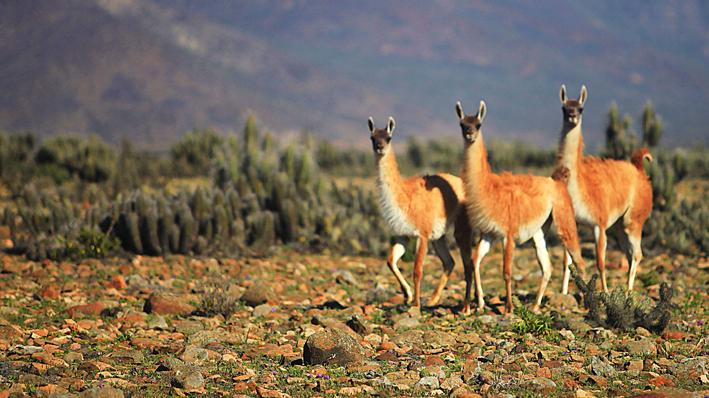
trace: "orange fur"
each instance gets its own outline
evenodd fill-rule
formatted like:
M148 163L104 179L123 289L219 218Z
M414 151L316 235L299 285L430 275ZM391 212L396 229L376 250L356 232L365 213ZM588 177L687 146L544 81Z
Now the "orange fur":
M583 140L580 118L577 125L564 122L559 152L559 165L568 168L570 172L567 185L573 204L577 220L589 224L595 228L597 265L600 275L603 289L607 292L605 269L606 231L615 224L622 248L626 253L631 268L628 280L628 287L632 289L636 268L642 257L640 242L643 224L649 216L652 209L652 188L643 168L642 159L653 159L648 150L643 148L635 152L632 162L600 159L592 156L583 156Z

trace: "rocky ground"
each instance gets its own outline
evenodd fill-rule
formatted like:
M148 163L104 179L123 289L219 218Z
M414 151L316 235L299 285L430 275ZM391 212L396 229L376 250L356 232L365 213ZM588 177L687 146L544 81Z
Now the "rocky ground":
M643 395L647 397L702 396L709 394L708 287L707 258L657 257L645 259L636 288L639 295L657 299L659 281L668 281L675 287L673 318L667 330L659 335L639 327L628 331L609 330L587 323L575 297L560 295L560 253L553 251L556 268L541 316L524 321L518 316L501 316L503 288L499 252L492 252L485 261L484 278L488 304L487 313L463 317L458 312L464 288L461 267L456 268L441 305L419 311L408 310L383 259L301 254L285 251L268 258L243 260L139 257L105 261L89 260L79 263L29 262L21 257L2 255L0 280L0 397L17 396L91 397L242 396L281 397L294 396L563 396L574 397ZM529 307L540 275L531 249L519 250L514 269L516 294ZM424 297L428 298L440 273L439 261L430 255L425 268ZM610 286L621 286L626 279L623 270L610 270ZM411 274L411 264L402 264L405 275Z

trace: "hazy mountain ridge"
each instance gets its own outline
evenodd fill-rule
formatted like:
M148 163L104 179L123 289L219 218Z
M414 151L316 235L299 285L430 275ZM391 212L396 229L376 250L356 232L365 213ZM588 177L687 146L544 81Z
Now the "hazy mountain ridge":
M559 130L558 84L566 82L572 94L585 82L590 92L585 123L593 149L600 136L610 100L616 99L623 110L637 117L644 101L651 98L664 118L672 143L707 142L705 105L709 102L709 37L707 27L709 5L700 1L671 3L595 2L592 8L560 1L533 4L438 1L429 3L361 2L266 2L131 0L68 0L59 7L53 1L6 2L0 8L0 130L31 130L45 135L56 131L96 132L115 142L123 135L150 146L162 147L192 127L212 126L223 130L238 129L250 110L275 131L296 131L303 128L350 142L359 142L365 119L371 113L378 121L393 113L403 134L456 135L452 104L459 98L471 112L481 96L489 103L488 131L553 145Z

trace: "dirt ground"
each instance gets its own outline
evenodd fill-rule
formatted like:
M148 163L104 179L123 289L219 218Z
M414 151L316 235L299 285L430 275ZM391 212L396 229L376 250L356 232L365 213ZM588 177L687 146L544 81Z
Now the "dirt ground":
M659 256L643 260L635 290L638 298L657 299L660 281L669 282L675 290L671 324L660 336L642 328L623 331L606 329L583 321L586 311L578 306L578 289L572 285L572 295L561 295L561 251L552 247L554 273L544 301L542 325L525 324L518 315L501 316L504 294L499 247L495 247L483 264L483 278L488 306L483 314L464 316L459 313L465 286L461 267L458 263L439 306L410 311L383 259L301 254L285 250L262 259L158 258L142 257L89 260L79 263L29 262L22 257L1 255L0 283L0 397L17 396L89 397L242 396L280 397L293 396L563 396L568 397L625 396L655 391L654 397L706 396L709 392L709 294L708 259ZM350 346L353 361L312 365L302 354L310 336L325 330L339 330L342 338L357 344ZM518 250L513 270L515 294L529 308L541 275L532 249ZM430 255L424 268L424 305L440 275L440 262ZM609 286L625 286L625 270L610 269ZM401 269L410 282L411 263L403 263ZM617 254L609 263L618 265ZM593 273L593 260L586 258Z

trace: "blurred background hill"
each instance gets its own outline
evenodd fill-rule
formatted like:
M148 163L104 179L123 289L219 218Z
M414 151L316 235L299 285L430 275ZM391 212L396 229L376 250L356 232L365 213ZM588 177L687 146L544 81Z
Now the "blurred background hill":
M601 146L609 107L614 99L623 111L637 116L648 99L663 117L668 145L706 144L709 95L709 3L697 0L677 2L597 1L591 4L561 1L529 2L358 2L130 0L30 1L5 1L0 4L0 131L31 131L42 136L63 132L94 133L115 144L125 137L144 148L164 150L194 126L231 131L240 129L250 111L277 135L306 129L344 143L366 145L364 119L371 113L378 121L393 113L402 135L458 136L452 106L458 98L472 111L479 98L485 98L491 111L487 131L500 137L515 137L544 146L555 146L560 123L557 87L565 82L573 96L583 82L590 88L585 121L588 146L593 151Z

